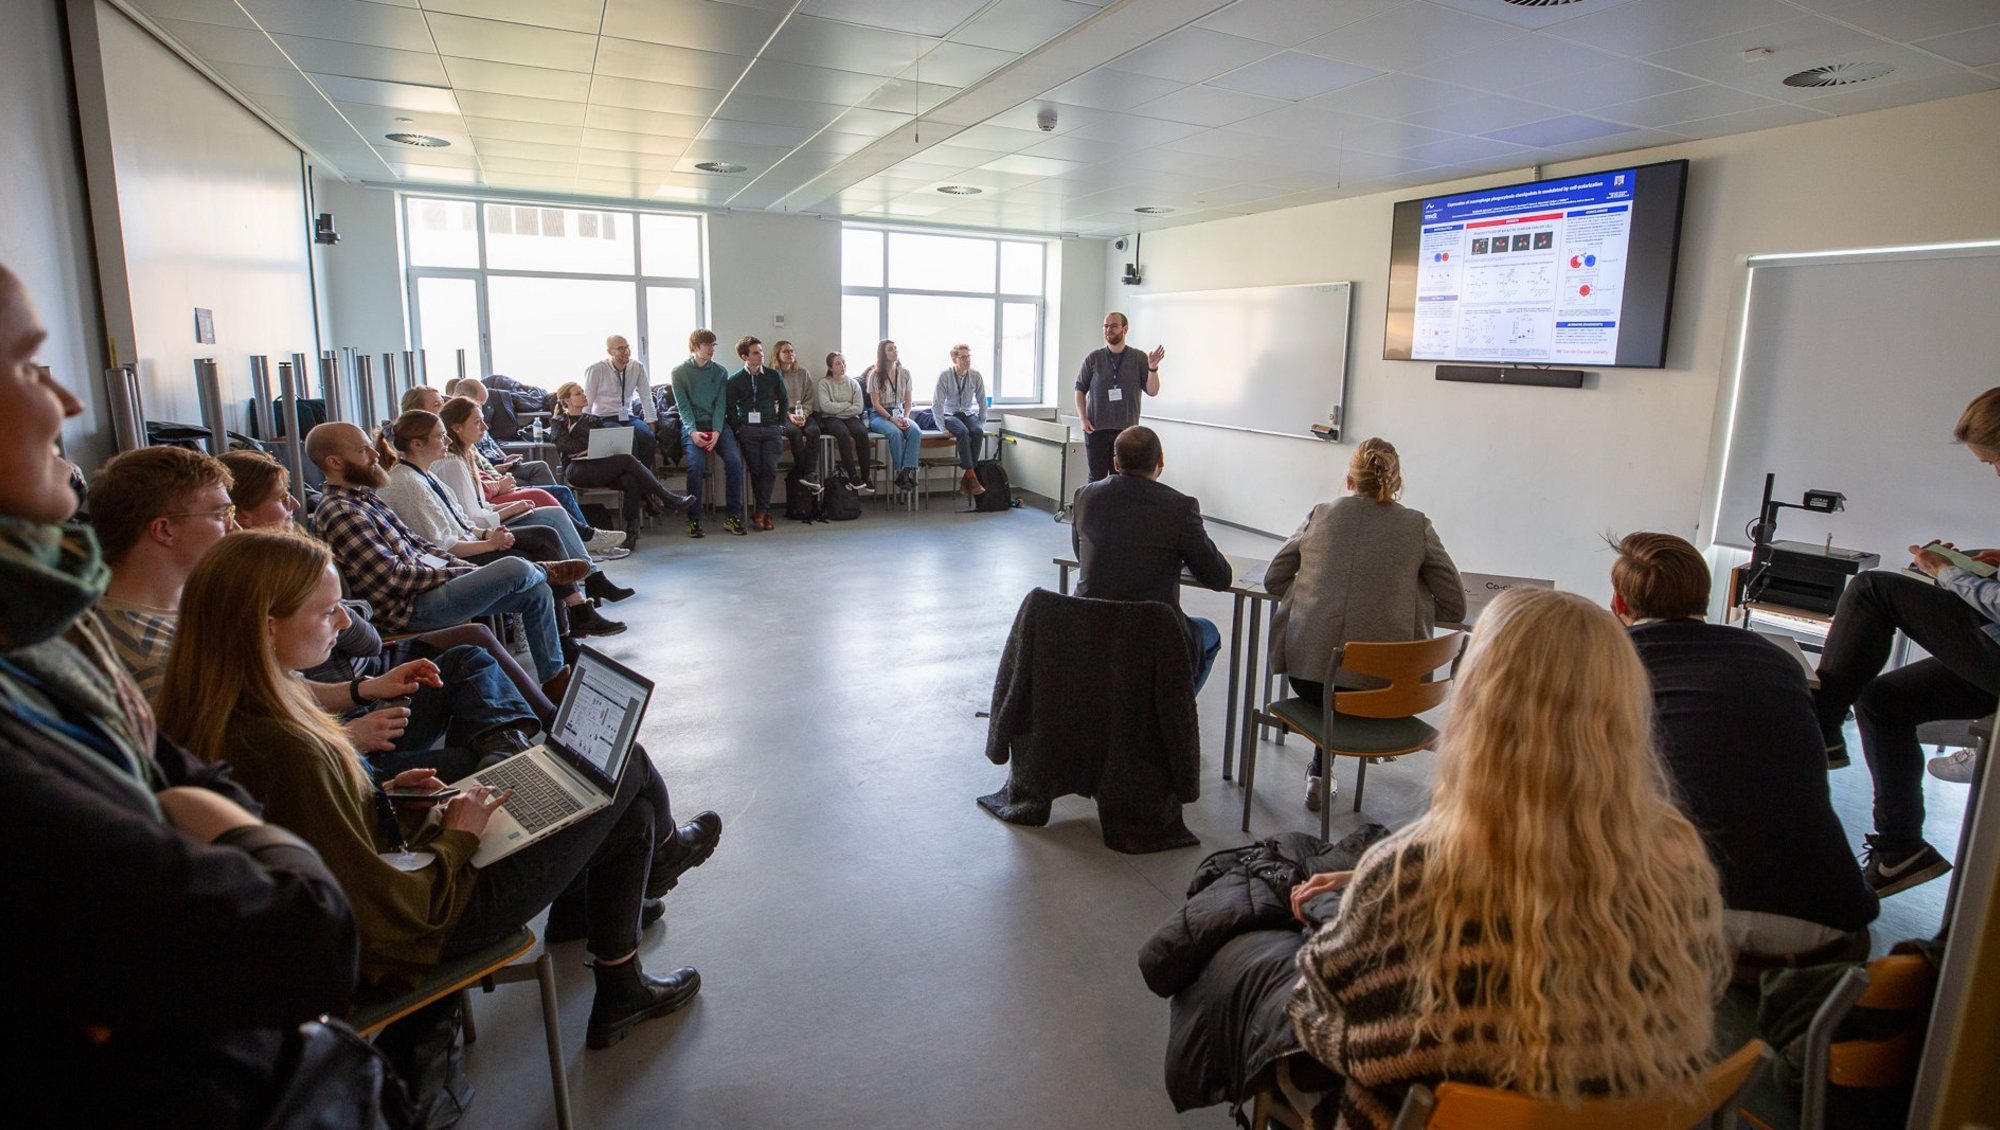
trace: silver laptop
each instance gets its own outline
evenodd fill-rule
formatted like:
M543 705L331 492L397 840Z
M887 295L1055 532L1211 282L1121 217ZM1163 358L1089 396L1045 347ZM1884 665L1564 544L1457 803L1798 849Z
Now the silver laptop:
M597 458L621 454L632 455L635 435L634 427L611 424L598 426L589 431L586 458Z
M477 868L485 867L609 805L622 778L654 683L589 647L583 647L562 700L552 731L541 745L508 758L454 785L460 788L483 785L513 789L514 796L492 815L471 863Z

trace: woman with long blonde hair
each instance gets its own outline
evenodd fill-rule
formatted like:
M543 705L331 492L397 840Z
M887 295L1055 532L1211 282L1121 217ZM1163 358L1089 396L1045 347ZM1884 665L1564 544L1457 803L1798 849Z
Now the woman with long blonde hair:
M1600 1095L1636 1097L1694 1087L1710 1058L1714 1008L1729 972L1718 879L1696 831L1674 804L1651 736L1652 702L1645 670L1618 620L1578 595L1545 590L1511 590L1486 607L1457 682L1427 814L1367 852L1353 872L1319 876L1295 889L1294 904L1345 885L1341 911L1302 949L1290 1016L1304 1048L1345 1078L1339 1124L1355 1128L1389 1127L1409 1086L1455 1079L1567 1102Z
M436 806L403 807L371 783L344 731L316 705L294 672L324 660L347 619L330 553L319 541L291 532L248 531L223 539L194 569L182 596L181 619L160 697L160 728L205 762L229 762L238 780L264 805L267 817L313 845L351 899L362 940L362 982L390 992L405 989L430 965L492 944L523 926L587 873L586 939L596 960L597 994L589 1022L588 1046L607 1047L638 1022L676 1010L696 994L700 977L689 967L659 979L644 974L635 955L642 921L658 918L658 903L647 904L655 834L674 835L670 813L657 812L649 760L635 750L610 806L481 870L471 866L481 831L510 794L479 785ZM412 768L388 782L401 789L442 789L431 769Z

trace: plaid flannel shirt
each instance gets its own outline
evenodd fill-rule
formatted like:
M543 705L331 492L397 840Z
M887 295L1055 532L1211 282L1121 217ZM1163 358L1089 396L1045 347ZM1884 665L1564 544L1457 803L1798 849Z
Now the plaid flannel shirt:
M373 491L328 483L312 519L316 530L329 545L353 596L367 600L376 612L376 627L393 633L407 626L416 597L478 568L411 531ZM442 568L421 560L427 554L447 563Z
M476 468L483 477L497 474L494 465L506 460L509 456L490 434L482 437L472 450L472 454L476 457Z

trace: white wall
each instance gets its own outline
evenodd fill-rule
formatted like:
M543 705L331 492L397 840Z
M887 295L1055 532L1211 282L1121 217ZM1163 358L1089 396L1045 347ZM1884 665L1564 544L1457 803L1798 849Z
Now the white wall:
M115 192L116 212L96 212L99 253L122 257L122 271L104 271L105 305L130 309L109 319L122 358L137 357L149 418L199 421L192 360L213 356L220 369L233 426L241 427L242 402L250 396L249 357L261 353L276 361L295 351L316 355L318 342L310 282L310 238L302 157L296 148L116 9L100 1L94 5L98 74L78 70L80 97L103 108L102 121L86 110L85 136L98 139L89 161L93 192ZM196 343L194 311L197 306L214 310L215 345Z
M1673 531L1705 545L1710 532L1698 528L1720 448L1718 394L1733 360L1735 313L1746 255L2000 236L1994 185L2000 181L2000 92L1886 111L1546 168L1548 177L1679 157L1693 161L1668 362L1663 370L1605 369L1580 390L1440 383L1432 364L1381 360L1390 220L1394 200L1522 178L1492 177L1154 232L1144 247L1145 289L1188 290L1346 279L1355 283L1345 435L1354 441L1376 434L1394 441L1404 457L1407 503L1429 514L1462 569L1554 578L1561 588L1608 597L1608 559L1599 534L1645 528ZM1162 423L1168 480L1202 498L1205 513L1265 531L1288 535L1315 502L1338 494L1351 447ZM1124 256L1105 256L1106 292L1115 291ZM1163 379L1196 379L1168 360ZM1134 343L1149 345L1145 326L1133 326Z
M50 334L39 356L61 383L84 402L87 412L64 426L65 450L88 470L113 453L101 371L106 366L90 251L83 176L72 132L75 128L64 61L67 56L60 10L53 4L26 4L10 10L6 34L0 37L0 148L8 157L0 166L0 210L10 221L0 225L0 263L20 278Z
M327 310L326 349L352 348L375 357L378 377L380 353L401 351L408 347L406 292L401 264L395 194L388 190L363 187L324 176L314 176L313 187L316 212L332 213L341 243L316 248L326 279L323 300Z
M840 224L819 217L734 211L707 217L708 289L707 324L719 336L718 360L734 369L734 340L747 334L761 338L767 345L777 340L793 341L801 364L818 373L826 353L840 348ZM653 370L663 375L686 358L685 332L696 327L652 327ZM784 327L774 325L777 315L784 315Z
M1058 243L1056 252L1061 260L1059 293L1051 296L1057 333L1044 362L1044 401L1056 405L1073 402L1073 383L1082 358L1101 344L1102 314L1110 307L1105 304L1107 286L1104 265L1111 258L1123 258L1113 253L1108 240L1081 238Z

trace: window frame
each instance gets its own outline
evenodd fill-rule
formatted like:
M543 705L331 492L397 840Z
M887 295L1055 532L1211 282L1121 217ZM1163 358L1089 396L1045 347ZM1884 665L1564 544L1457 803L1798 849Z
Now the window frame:
M477 306L479 358L468 357L468 376L482 376L493 372L488 279L503 278L610 281L633 283L635 296L633 319L635 353L650 373L659 370L651 358L646 296L649 288L663 286L690 289L694 294L697 325L705 325L708 297L706 275L689 276L645 275L642 214L695 218L696 264L699 270L707 263L707 228L705 214L664 209L622 208L594 202L485 197L432 192L399 192L397 216L405 278L404 311L413 350L424 350L418 294L420 278L472 279ZM566 211L610 213L626 216L633 233L632 267L630 273L509 269L490 266L487 242L487 210L489 206L552 208ZM411 209L425 201L467 202L475 206L473 226L477 250L477 267L429 267L411 263L408 235ZM692 327L669 329L669 340L676 341ZM447 359L447 371L456 377L456 356ZM424 356L424 374L428 380L428 357Z
M989 385L994 406L1031 406L1043 404L1047 376L1046 355L1050 258L1049 240L943 228L901 227L867 223L842 223L843 230L881 232L880 287L846 284L846 247L842 241L841 296L872 297L877 300L877 340L893 339L888 326L891 295L986 299L991 301L993 313L992 337L994 354L990 362ZM898 234L983 240L994 244L994 273L991 291L941 290L894 286L890 268L891 237ZM1003 397L997 394L1004 365L1004 315L1009 303L1033 304L1036 318L1033 353L1033 391L1030 395ZM1041 255L1041 289L1033 294L1001 290L1005 269L1003 243L1034 244ZM850 358L850 371L856 375L873 360L858 365Z

